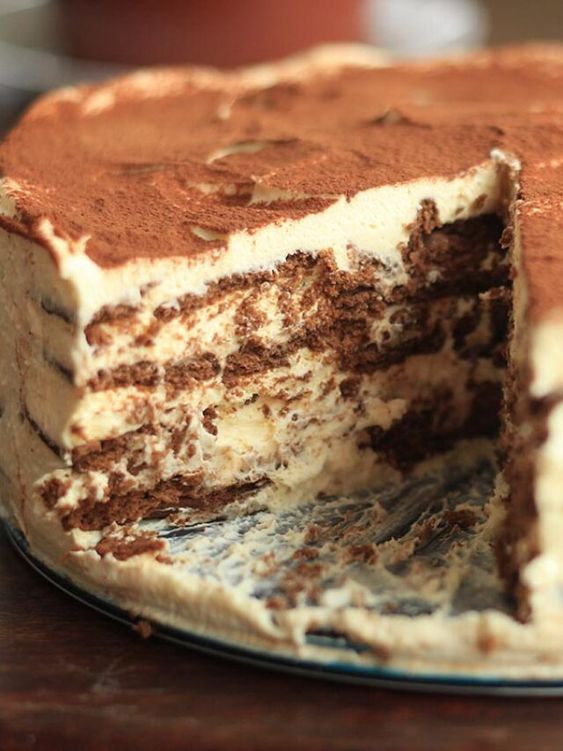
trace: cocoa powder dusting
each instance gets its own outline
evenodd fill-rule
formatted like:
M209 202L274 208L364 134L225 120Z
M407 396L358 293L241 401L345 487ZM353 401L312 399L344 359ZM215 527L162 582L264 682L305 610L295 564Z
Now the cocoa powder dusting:
M543 312L560 301L563 258L550 218L558 224L557 208L563 188L563 170L548 161L561 155L563 136L557 105L562 101L563 62L553 50L544 61L541 50L523 47L432 65L401 65L370 69L348 67L258 89L247 88L236 76L217 73L209 88L195 84L188 68L183 83L180 71L173 72L174 90L162 85L162 72L142 91L127 77L96 86L77 87L72 98L51 95L35 103L0 147L0 173L17 185L17 218L0 216L1 225L52 248L39 228L44 217L50 220L59 236L75 240L88 235L86 253L101 267L116 267L134 259L217 254L229 233L241 230L253 232L266 225L321 211L340 196L350 197L364 189L417 179L459 175L486 161L494 147L517 155L523 164L521 223L525 240L523 269L531 276L532 312ZM251 139L262 147L210 160L210 154ZM291 198L259 204L251 200L255 188L287 193ZM228 120L216 117L227 91L232 101ZM100 342L102 318L87 332L93 344ZM112 105L92 112L89 105L107 96ZM204 240L194 228L209 230L217 239ZM161 309L162 316L174 315L173 309ZM433 221L427 216L426 231Z

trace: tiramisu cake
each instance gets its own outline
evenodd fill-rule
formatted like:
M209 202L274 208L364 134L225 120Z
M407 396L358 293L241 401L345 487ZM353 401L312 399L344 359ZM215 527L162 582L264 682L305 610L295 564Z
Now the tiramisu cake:
M505 498L507 517L498 535L499 565L517 600L513 628L522 634L561 622L563 579L563 179L563 51L532 46L431 63L392 66L366 51L318 54L296 61L231 73L197 69L167 69L135 73L102 85L71 88L50 94L33 105L1 146L0 245L0 429L2 494L12 518L25 533L34 553L62 571L73 569L111 593L145 581L147 599L165 579L148 575L151 567L166 568L166 551L152 535L126 536L139 519L210 512L231 515L366 489L401 477L450 450L460 440L501 433L499 492Z

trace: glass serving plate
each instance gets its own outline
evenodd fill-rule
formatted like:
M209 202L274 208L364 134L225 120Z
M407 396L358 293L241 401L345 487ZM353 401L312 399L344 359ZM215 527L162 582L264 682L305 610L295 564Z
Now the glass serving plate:
M244 594L251 600L262 602L277 598L287 609L301 605L316 606L329 591L335 592L343 578L366 591L365 608L377 613L391 613L414 618L440 610L448 615L491 609L506 613L511 609L496 571L494 552L484 532L496 471L485 459L473 470L453 468L355 496L326 499L276 513L264 510L242 517L213 517L189 523L173 516L139 523L139 530L155 532L169 544L166 554L183 575L221 583L226 588L244 586ZM243 642L236 630L215 635L209 628L203 636L197 627L170 627L164 620L143 618L152 634L182 646L276 670L294 672L314 677L408 690L507 695L563 695L563 680L516 680L458 669L446 672L429 663L427 669L405 670L361 660L369 648L335 633L320 631L306 634L306 645L313 648L304 658L283 648L266 649ZM81 602L130 626L138 622L118 598L101 596L53 571L32 554L22 533L8 524L9 538L25 560L49 581ZM317 529L307 548L315 550L312 585L295 595L295 574L303 564L303 538L294 530ZM460 576L453 578L447 574L453 560L464 564ZM256 565L266 559L271 566Z

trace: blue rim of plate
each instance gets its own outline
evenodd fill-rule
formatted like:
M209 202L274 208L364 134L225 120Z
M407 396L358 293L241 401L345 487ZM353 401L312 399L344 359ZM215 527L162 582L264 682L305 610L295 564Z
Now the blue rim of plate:
M36 571L52 584L75 599L100 613L130 627L136 626L140 619L151 626L151 636L210 655L253 666L312 678L406 691L465 694L470 695L525 696L563 696L563 680L517 680L487 676L441 673L414 673L381 665L361 665L339 661L318 662L237 645L228 641L161 624L150 619L133 617L124 609L113 603L78 586L69 579L52 570L33 555L23 534L5 520L3 524L10 541L22 558ZM312 636L309 643L318 646L335 646L335 639Z

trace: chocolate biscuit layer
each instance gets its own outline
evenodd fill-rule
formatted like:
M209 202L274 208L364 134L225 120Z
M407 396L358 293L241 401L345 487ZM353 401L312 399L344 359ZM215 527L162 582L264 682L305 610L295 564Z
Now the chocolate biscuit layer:
M467 418L463 424L454 428L449 427L449 417L452 407L452 395L445 390L434 403L414 404L409 412L385 431L378 427L369 429L371 449L384 455L390 465L402 470L407 470L419 462L429 457L446 451L461 439L495 435L499 428L499 418L502 399L502 385L498 382L490 382L484 381L475 386L472 404Z
M152 518L164 515L174 510L187 508L209 510L219 509L228 504L252 494L270 482L266 477L251 481L218 488L208 488L203 485L203 476L199 473L192 475L175 477L161 482L149 490L119 491L121 477L114 478L115 490L106 501L101 502L94 499L81 504L79 508L63 514L61 520L65 529L79 528L85 530L96 530L105 528L113 522L123 524L143 518Z

